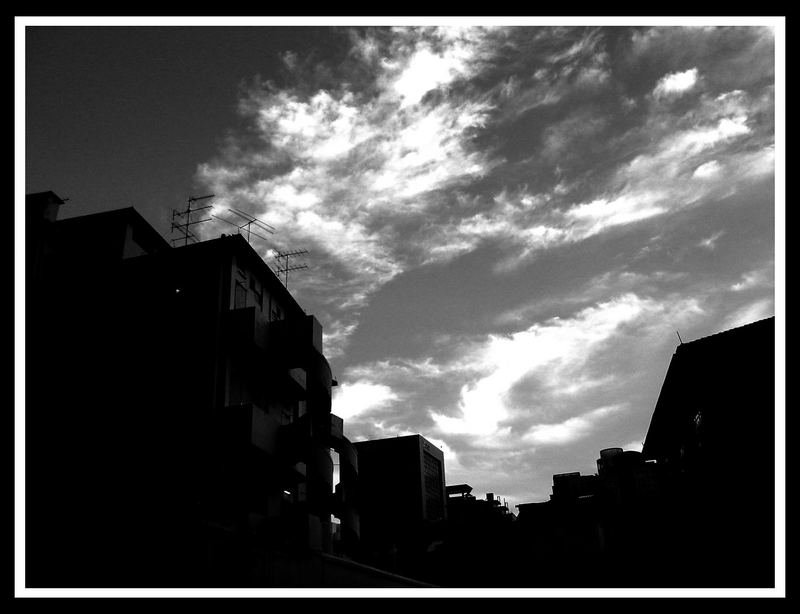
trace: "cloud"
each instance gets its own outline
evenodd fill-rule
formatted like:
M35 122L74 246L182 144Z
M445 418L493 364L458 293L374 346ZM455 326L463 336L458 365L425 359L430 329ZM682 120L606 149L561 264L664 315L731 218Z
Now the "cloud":
M709 250L713 250L716 246L719 239L726 234L724 231L719 231L703 239L698 243L698 247L700 247Z
M768 299L760 299L745 305L735 310L726 317L721 326L720 331L726 330L742 326L774 315L774 300Z
M643 441L635 440L621 446L620 447L624 450L630 450L634 451L641 452L643 448Z
M630 293L585 308L569 318L556 317L507 336L490 335L482 346L478 346L469 357L463 359L480 375L461 388L457 412L453 415L434 412L432 416L440 432L477 435L488 441L492 438L507 437L510 431L509 422L526 415L537 406L545 406L556 397L572 393L578 401L600 384L607 391L614 388L612 373L594 374L590 367L593 357L602 352L623 326L642 325L643 317L653 318L666 309L665 304ZM513 401L514 387L532 380L537 384L538 398ZM686 313L697 313L697 306L684 302L679 309ZM551 407L558 407L562 403L553 402Z
M609 168L603 181L594 181L590 198L575 201L574 195L586 190L576 184L569 188L561 178L537 192L505 187L493 197L490 205L438 225L433 232L419 237L420 242L431 246L429 261L447 257L454 258L489 243L500 241L507 249L507 258L498 264L498 271L513 270L544 249L580 241L613 230L620 230L689 207L697 207L733 193L774 171L774 147L767 135L755 134L753 118L762 112L764 101L751 98L739 89L701 98L697 107L681 115L674 115L657 107L652 108L642 124L613 140L616 148L637 144L636 154L623 163ZM573 147L573 141L581 148L606 127L606 120L585 111L581 111L544 130L542 154L545 158ZM741 146L747 139L753 141L749 148Z
M323 344L325 355L330 359L336 358L343 355L347 344L347 340L354 331L357 325L354 321L344 322L340 320L327 321L323 332Z
M692 68L682 72L671 73L663 76L656 85L653 91L654 97L658 99L675 99L687 93L697 85L698 81L698 72L697 68Z
M524 441L537 445L562 445L571 443L586 436L594 428L595 423L612 414L624 409L624 404L601 407L581 415L569 418L562 422L554 424L539 424L532 426L528 432L522 437Z
M510 271L542 250L632 226L687 206L695 206L772 171L772 144L728 151L728 146L755 135L751 116L770 101L752 101L742 89L701 98L696 108L679 117L656 105L643 117L644 123L609 141L608 148L648 143L616 167L608 167L588 191L582 180L567 182L557 172L552 183L539 182L536 191L503 174L505 159L491 146L477 147L478 140L514 123L537 107L562 101L571 112L544 128L539 151L529 152L539 165L561 164L589 145L601 161L605 142L599 138L611 125L608 113L590 105L576 106L568 100L591 99L612 79L612 62L603 29L491 28L399 28L350 31L348 65L328 67L327 72L343 71L345 78L316 89L256 83L248 88L240 106L252 132L247 138L233 138L217 159L199 166L199 179L218 195L218 202L259 215L278 229L273 239L275 249L307 248L312 254L309 269L297 277L293 287L301 298L321 297L314 309L337 328L329 333L335 352L342 353L371 297L394 278L416 267L449 262L490 243L504 248L495 270ZM700 72L696 68L665 74L655 89L663 96L685 94L697 85ZM292 76L302 81L309 63L288 57ZM478 186L498 186L492 196ZM220 229L211 225L203 230L213 234Z
M693 173L693 178L706 179L713 178L719 175L722 171L722 166L716 159L702 164L695 169Z
M349 420L373 410L382 408L399 399L398 395L388 386L360 380L350 383L343 383L334 396L332 404L332 412L345 420Z
M377 409L354 414L345 424L348 436L355 440L376 438L416 432L447 446L446 468L449 482L467 482L521 501L532 500L531 488L520 476L546 471L547 464L535 468L536 459L552 463L552 454L581 442L598 441L597 436L614 427L616 436L643 437L634 427L633 432L619 428L619 419L633 420L632 409L650 400L633 394L656 348L662 347L664 356L670 356L673 326L688 327L707 315L698 299L675 296L647 297L628 292L601 301L597 298L616 289L636 285L635 274L620 273L586 283L600 288L588 306L577 307L594 295L590 292L563 302L560 316L545 318L509 334L472 335L450 340L449 357L382 360L351 366L344 377L362 384L382 382L388 389L376 389L378 401L370 406ZM585 452L593 459L598 452L588 442ZM615 439L597 446L619 445ZM565 470L557 465L551 473Z
M199 167L198 177L221 204L251 212L276 227L271 249L307 248L309 269L292 278L292 294L324 323L326 355L338 364L334 411L344 417L347 436L357 439L419 432L447 447L448 480L480 481L520 495L542 487L516 483L522 470L537 480L573 444L587 446L617 436L631 441L638 436L649 400L639 387L658 347L669 357L676 327L691 331L704 317L731 324L770 312L763 279L727 274L709 285L665 256L674 254L670 228L702 215L703 209L773 173L772 90L727 68L727 56L746 62L745 51L721 53L713 41L742 40L762 65L771 48L735 30L706 31L690 29L638 30L629 50L603 28L368 28L345 31L350 50L342 64L299 56L286 58L290 79L280 85L258 81L245 88L240 106L247 128L230 136L216 158ZM423 276L442 281L470 262L472 274L486 273L485 292L497 292L497 308L466 331L456 328L434 331L415 321L414 335L431 341L416 354L388 321L379 343L358 334L396 288ZM693 247L714 250L714 266L725 266L720 237L733 231L721 220L708 230L687 234ZM590 262L577 246L590 238L604 249L615 246L613 263ZM547 282L556 248L569 267L570 288ZM431 310L459 309L443 298Z
M741 277L741 281L735 283L729 288L735 292L740 292L762 287L771 287L773 284L771 276L772 272L772 268L766 269L759 269L746 273Z
M424 94L469 73L483 52L484 31L480 28L458 33L437 30L401 31L388 50L396 55L381 58L371 84L377 95L365 98L356 87L307 92L260 82L250 88L240 107L254 134L256 145L254 151L235 141L213 161L199 166L199 179L217 194L219 208L234 207L254 214L277 228L272 247L282 250L304 247L311 253L311 266L294 284L301 296L306 288L325 298L321 311L337 328L330 335L340 353L354 329L359 310L367 305L372 294L411 265L417 256L407 253L399 234L422 224L427 212L437 201L428 194L480 178L492 165L486 154L469 146L470 134L483 125L490 103L453 97L422 104ZM354 55L374 61L383 43L365 36ZM218 224L203 229L210 236L221 231ZM299 74L302 64L292 61L293 71ZM349 317L339 312L350 309Z

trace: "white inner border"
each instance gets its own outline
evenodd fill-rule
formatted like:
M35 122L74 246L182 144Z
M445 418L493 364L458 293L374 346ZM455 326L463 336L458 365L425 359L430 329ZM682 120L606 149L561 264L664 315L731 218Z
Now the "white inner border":
M335 597L664 597L785 597L785 241L785 17L402 17L377 17L363 16L341 17L102 17L33 17L15 16L15 213L15 363L14 367L15 385L15 597L297 597L326 598ZM458 25L595 25L618 26L652 25L665 26L767 26L775 29L775 259L776 379L776 473L775 477L776 499L776 587L772 589L330 589L33 589L25 588L25 414L25 261L24 212L25 191L25 26L75 26L356 26L385 25L397 26Z

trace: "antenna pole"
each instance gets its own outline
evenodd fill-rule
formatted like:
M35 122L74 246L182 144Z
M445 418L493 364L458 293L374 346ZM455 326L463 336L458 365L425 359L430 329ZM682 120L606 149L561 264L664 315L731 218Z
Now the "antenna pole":
M308 268L306 264L291 266L289 264L290 257L308 253L308 250L298 250L286 252L276 252L275 258L279 260L284 258L285 264L282 268L280 263L276 271L277 274L284 273L284 283L286 288L288 289L288 275L289 271Z
M211 205L202 207L192 208L193 203L202 200L206 200L215 196L211 194L200 197L192 197L187 200L187 206L184 211L172 210L172 219L171 230L177 230L182 233L184 241L184 246L187 245L190 238L196 241L196 237L189 231L189 226L199 223L208 221L212 218L208 218L201 220L191 221L191 214L203 210L211 208ZM185 221L180 223L174 221L176 217L185 217Z
M233 226L237 227L239 234L242 234L242 230L246 228L246 237L249 244L252 235L263 240L268 240L264 236L251 230L251 225L255 224L259 231L273 234L275 229L271 226L249 214L245 213L233 208L228 208L229 212L245 220L244 223L239 224L215 215L212 216Z

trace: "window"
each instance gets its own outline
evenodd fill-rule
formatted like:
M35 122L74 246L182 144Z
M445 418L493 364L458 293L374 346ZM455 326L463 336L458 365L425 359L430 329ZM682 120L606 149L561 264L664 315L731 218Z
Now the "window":
M235 283L234 302L234 309L243 308L247 306L247 290L243 283L237 280Z
M442 492L443 488L442 469L440 461L428 452L423 452L424 487L429 520L439 519L443 517L443 503Z

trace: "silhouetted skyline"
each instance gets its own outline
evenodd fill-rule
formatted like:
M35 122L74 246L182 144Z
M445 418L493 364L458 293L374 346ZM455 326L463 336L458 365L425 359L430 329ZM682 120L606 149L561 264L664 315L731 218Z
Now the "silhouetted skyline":
M276 227L269 243L252 243L263 256L271 249L307 248L309 268L292 276L291 294L323 323L326 350L337 381L332 410L345 420L345 434L353 441L419 433L444 451L448 483L468 482L478 494L492 491L513 505L547 500L553 473L593 470L598 450L615 446L640 450L678 335L689 341L776 314L776 227L775 160L783 162L776 138L776 108L775 35L769 26L709 27L593 26L563 20L569 27L429 28L340 27L128 28L76 27L28 28L26 44L26 192L51 190L68 199L62 217L132 206L169 239L169 215L190 197L214 193L214 207L235 207ZM231 230L214 221L199 229L206 239Z
M293 299L283 284L242 235L235 234L173 248L131 207L58 221L63 200L51 191L27 195L26 292L25 547L25 587L137 587L372 588L695 587L766 588L776 586L774 497L775 323L771 317L678 346L672 359L641 452L612 447L600 451L596 475L570 471L553 475L551 500L521 505L518 519L493 492L477 500L468 484L447 486L443 452L419 434L350 443L341 418L331 413L332 388L338 387L324 354L322 325ZM758 496L730 497L746 484L757 488ZM52 318L50 296L58 296L59 318Z

